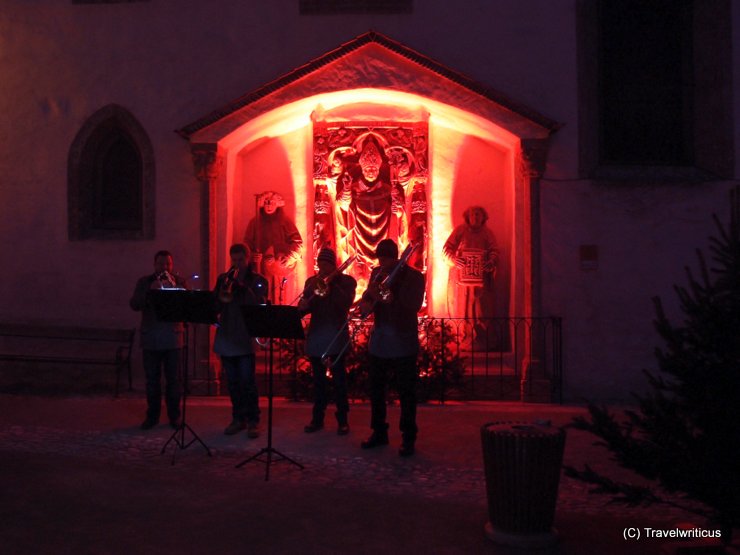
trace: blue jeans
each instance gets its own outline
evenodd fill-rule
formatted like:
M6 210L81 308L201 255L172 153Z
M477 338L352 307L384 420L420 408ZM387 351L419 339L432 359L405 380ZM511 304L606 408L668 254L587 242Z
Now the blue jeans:
M258 404L258 394L255 376L255 354L250 354L239 356L222 356L221 361L227 377L227 384L232 406L232 416L235 421L246 423L258 423L260 418L260 410Z
M159 421L161 410L162 391L161 382L162 371L164 373L166 385L165 398L169 420L177 420L180 415L180 401L181 391L179 379L179 370L182 357L182 349L156 350L143 349L143 364L145 372L147 405L147 420Z

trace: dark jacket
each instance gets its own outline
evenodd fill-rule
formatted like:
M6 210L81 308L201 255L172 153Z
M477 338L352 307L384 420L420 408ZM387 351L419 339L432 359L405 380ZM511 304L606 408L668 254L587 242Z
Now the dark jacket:
M140 278L137 282L132 296L129 303L133 310L142 312L140 331L141 347L146 350L167 350L181 348L184 344L184 325L179 322L167 322L158 320L153 308L147 301L147 294L152 283L156 278L156 273ZM179 276L174 275L176 286L183 289L187 288L187 282Z
M369 342L369 353L380 358L394 358L412 356L418 353L419 347L417 315L422 306L425 292L425 280L423 274L408 266L404 266L396 276L390 288L392 296L390 303L378 302L373 306L374 324ZM381 270L377 267L371 272L370 282L374 281Z
M311 319L308 330L305 346L305 353L311 357L318 357L322 356L333 339L336 339L331 346L331 351L327 354L337 354L350 339L346 324L349 310L354 300L357 283L353 277L345 274L338 274L331 280L328 293L325 297L313 296L309 298L309 308L307 312L311 314ZM342 333L337 337L337 332L343 327ZM311 277L303 288L310 285ZM313 294L309 290L308 295Z
M248 333L241 305L265 304L268 290L268 282L263 276L248 269L240 273L239 277L233 284L233 298L231 302L224 303L218 300L218 294L224 283L227 273L221 274L218 278L214 289L220 314L218 326L215 337L213 351L222 356L241 356L254 353L253 337Z

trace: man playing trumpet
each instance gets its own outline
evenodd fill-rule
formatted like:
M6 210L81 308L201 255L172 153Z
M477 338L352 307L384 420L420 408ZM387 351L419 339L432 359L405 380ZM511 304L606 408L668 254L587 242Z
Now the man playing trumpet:
M137 282L130 303L131 309L142 312L140 334L146 383L147 409L145 419L140 427L144 430L150 429L158 424L160 417L162 397L161 379L164 372L166 386L165 398L168 417L172 428L178 428L180 419L180 397L179 370L184 342L184 327L182 322L167 322L158 320L153 307L146 300L148 291L166 288L186 288L185 279L173 274L173 258L169 251L161 250L154 255L154 273L140 278Z
M310 278L306 281L298 308L302 314L312 314L306 337L305 349L312 366L314 385L314 403L311 422L303 428L306 433L311 433L323 428L325 411L328 403L327 394L327 371L330 369L333 379L336 406L337 432L340 436L349 433L347 386L345 358L342 347L350 341L347 327L349 310L353 302L357 283L354 278L341 272L337 267L335 251L326 247L321 249L317 257L318 274ZM329 367L325 364L329 360Z
M417 315L422 306L425 290L424 274L405 264L406 260L398 260L398 248L392 240L386 239L378 244L376 254L379 264L371 273L369 286L362 296L360 303L361 315L374 314L374 323L368 345L370 367L369 376L372 435L360 445L364 449L388 444L388 425L386 421L386 388L394 377L401 407L400 428L403 440L398 455L409 456L414 454L417 433L416 416L416 383L418 378L417 359L419 348ZM409 249L408 256L414 251Z
M214 290L220 311L219 323L215 337L213 351L220 355L225 374L232 407L232 421L223 432L227 435L233 435L246 428L248 437L255 438L259 436L259 426L260 412L258 404L258 394L255 376L255 353L253 339L247 330L241 306L266 303L268 289L268 282L263 276L253 271L249 261L249 251L246 245L239 243L231 246L229 252L232 265L230 270L218 277Z

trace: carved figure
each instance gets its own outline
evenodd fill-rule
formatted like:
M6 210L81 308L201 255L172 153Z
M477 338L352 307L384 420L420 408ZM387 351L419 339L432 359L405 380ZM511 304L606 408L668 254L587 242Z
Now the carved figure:
M499 255L499 251L494 233L487 227L488 213L482 206L471 206L463 212L465 222L454 229L443 246L443 255L451 268L448 286L448 311L452 317L464 317L472 321L472 335L464 338L465 343L470 343L476 348L484 348L488 344L487 339L488 328L486 318L493 317L494 283Z
M392 235L392 215L398 217L398 226L393 230L400 243L405 241L406 220L404 190L397 184L391 183L388 164L375 137L368 134L362 144L358 161L361 174L355 177L346 172L340 176L337 185L336 203L345 233L341 239L344 243L343 249L347 256L357 255L355 266L359 283L366 281L374 264L374 254L379 242Z
M313 251L316 257L322 248L332 248L334 240L334 220L331 199L327 185L321 184L316 186L314 194L314 219L312 239Z
M411 240L421 246L408 261L409 265L424 273L428 254L427 225L427 123L423 121L412 123L326 122L316 113L314 132L314 172L313 249L314 257L323 247L333 248L341 261L356 255L356 261L348 271L358 282L358 291L366 287L371 268L376 264L372 254L380 241L390 237L403 249Z
M296 263L301 259L303 250L303 240L293 221L284 212L285 201L279 193L272 191L265 191L257 196L257 214L249 223L245 232L244 241L252 252L252 260L258 272L267 278L269 283L269 299L274 303L282 304L285 284L295 269Z

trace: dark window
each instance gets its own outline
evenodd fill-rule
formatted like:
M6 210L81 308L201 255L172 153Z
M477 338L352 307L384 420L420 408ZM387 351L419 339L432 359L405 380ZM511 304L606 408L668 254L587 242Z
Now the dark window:
M623 180L686 180L697 181L731 178L734 174L734 155L732 117L732 0L578 0L579 138L581 173L586 177Z
M142 167L141 158L131 138L120 129L113 128L101 143L96 160L97 166L93 185L94 197L93 226L97 229L119 229L140 230L142 226Z
M154 228L154 165L151 145L144 131L128 112L118 106L109 106L91 117L78 134L70 150L69 167L69 239L144 239L153 238Z
M687 0L603 0L600 4L599 84L600 110L600 160L602 164L628 164L684 166L694 163L691 144L692 98L691 80L693 76L691 2Z
M299 13L303 15L357 14L388 14L413 13L413 0L299 0Z

